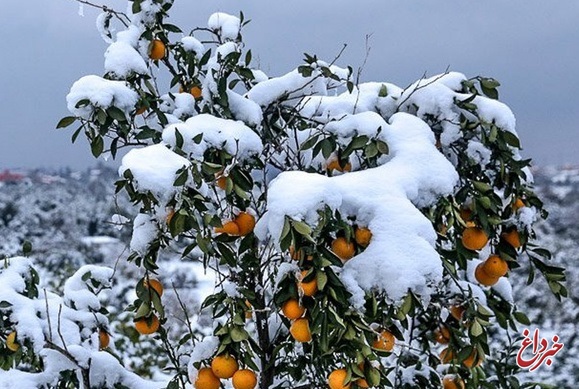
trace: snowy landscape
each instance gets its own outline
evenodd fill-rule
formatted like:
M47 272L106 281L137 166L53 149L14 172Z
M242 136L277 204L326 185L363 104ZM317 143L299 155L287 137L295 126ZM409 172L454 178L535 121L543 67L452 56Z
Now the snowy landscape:
M67 114L55 126L71 135L72 143L103 162L88 170L7 169L0 173L0 252L5 264L0 272L1 348L0 388L94 388L296 389L317 388L572 388L577 379L577 237L574 219L579 213L579 167L537 168L525 157L511 108L499 100L499 82L493 78L447 70L402 86L383 80L362 82L352 67L341 63L339 54L329 61L308 53L282 75L265 74L243 39L244 14L212 13L203 28L180 27L168 22L173 0L129 0L126 10L118 11L84 1L78 3L102 10L96 21L98 31L107 45L102 75L87 74L72 83L66 97Z

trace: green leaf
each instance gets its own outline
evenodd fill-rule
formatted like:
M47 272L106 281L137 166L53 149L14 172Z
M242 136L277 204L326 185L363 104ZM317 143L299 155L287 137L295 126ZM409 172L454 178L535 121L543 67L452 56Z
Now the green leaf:
M91 151L93 155L95 158L99 157L102 153L104 149L104 141L102 137L101 136L97 136L92 140L91 145Z
M381 97L387 97L388 95L388 89L386 85L384 83L380 88L378 96Z
M310 236L311 232L312 232L311 227L309 227L306 223L299 221L294 221L293 220L292 225L297 232L304 236Z
M470 333L475 337L476 337L480 336L483 332L483 329L481 325L478 321L474 321L470 329Z
M504 139L507 144L518 149L521 149L520 142L517 136L512 133L508 131L504 131L503 134Z
M249 338L249 334L243 329L239 327L235 327L231 329L230 334L231 337L234 342L238 343L246 340Z
M23 253L26 257L32 250L32 243L29 241L27 240L23 242L22 249Z
M73 116L68 116L63 118L58 122L58 123L56 127L57 129L61 128L65 128L69 126L76 121L77 118Z

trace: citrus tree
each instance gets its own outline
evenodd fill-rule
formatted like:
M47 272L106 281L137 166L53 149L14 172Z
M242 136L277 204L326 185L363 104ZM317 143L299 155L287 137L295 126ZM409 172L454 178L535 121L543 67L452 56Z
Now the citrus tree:
M133 219L130 260L143 270L143 277L136 281L136 300L130 306L138 332L158 338L172 361L173 378L164 385L171 389L190 385L198 389L237 388L431 388L520 387L511 351L492 353L491 335L497 331L510 339L518 323L529 324L525 314L517 310L508 278L523 276L516 271L521 261L530 262L529 283L541 273L556 296L566 296L563 269L548 264L549 252L533 244L533 222L547 215L533 190L529 161L521 158L513 113L498 99L497 80L483 77L468 78L454 71L419 80L404 88L385 82L359 82L351 67L338 67L339 56L329 63L307 53L301 65L283 76L269 77L252 63L252 53L241 41L245 15L212 14L206 27L185 31L167 21L172 0L131 0L126 14L106 8L97 21L103 36L110 44L105 54L105 74L85 76L75 82L66 98L71 115L59 121L59 129L76 124L73 140L84 134L95 157L123 153L116 189L129 197L140 213ZM166 332L174 325L161 300L162 286L154 278L161 252L177 251L184 261L200 261L215 274L215 288L201 306L213 319L210 334L200 339L190 331L173 340ZM138 387L124 380L115 387ZM111 26L122 27L115 35Z

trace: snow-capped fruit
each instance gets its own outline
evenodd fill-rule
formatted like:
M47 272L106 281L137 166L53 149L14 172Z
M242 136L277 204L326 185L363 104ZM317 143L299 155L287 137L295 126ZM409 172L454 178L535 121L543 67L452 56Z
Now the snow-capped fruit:
M355 235L354 233L356 243L361 247L365 247L369 244L372 237L372 232L367 228L363 227L355 229Z
M315 295L318 290L317 281L318 280L314 277L309 281L307 282L303 281L303 280L309 272L307 270L303 270L301 273L302 280L298 283L298 289L302 291L304 296L308 296L310 297Z
M243 236L247 235L252 232L256 224L254 216L248 213L244 212L240 212L237 216L234 221L238 226L239 231L239 235Z
M219 379L213 372L211 368L206 367L199 370L196 378L194 384L195 389L218 389L221 387L221 383Z
M332 371L328 377L328 384L331 389L350 389L351 385L350 383L346 384L345 381L347 377L347 371L344 369L337 369Z
M110 336L105 330L101 329L99 331L99 349L104 349L108 347L110 343Z
M156 279L152 278L145 279L145 280L143 284L145 288L151 289L155 292L156 292L158 296L162 296L163 294L164 289L160 281Z
M513 248L517 249L521 247L521 243L519 234L517 230L516 229L512 229L508 231L501 234L501 238L512 246Z
M475 277L478 283L479 282L481 285L486 286L491 286L497 283L499 278L500 277L489 276L491 275L487 274L484 268L484 263L480 263L476 268L475 273Z
M247 369L237 370L233 376L232 381L233 387L236 389L254 389L257 384L257 378L256 373L252 371Z
M223 354L216 357L212 360L211 365L211 369L216 377L223 379L230 379L239 368L238 362L230 355Z
M222 227L216 227L215 230L216 233L223 233L229 235L236 236L240 235L240 229L238 225L235 221L229 221L225 223L224 223Z
M19 350L20 346L20 345L16 340L17 334L14 330L14 332L9 333L6 340L6 346L10 351L15 352Z
M343 237L339 237L332 241L331 248L333 253L341 259L345 261L350 259L354 256L355 252L355 247L353 243L348 241Z
M154 40L153 40L149 46L149 57L154 60L159 60L164 58L166 54L166 49L165 44L160 40L156 39Z
M138 319L134 321L135 329L142 335L149 335L155 333L158 329L160 325L159 319L153 314L149 317L145 317Z
M308 342L312 340L311 332L309 327L309 323L308 319L304 318L300 318L295 320L290 327L290 333L295 340L302 343Z
M488 236L485 231L481 228L477 227L467 227L464 231L462 237L462 243L464 247L470 250L479 250L486 246L488 240Z
M448 374L450 375L445 375L443 378L443 389L465 389L465 385L463 380L459 377L453 374Z
M385 330L380 333L376 339L372 344L372 347L380 350L388 352L392 351L395 343L395 339L394 335L390 332Z
M492 277L500 277L505 276L508 272L509 268L507 262L500 257L496 255L492 255L484 262L483 267L485 273Z
M301 305L300 305L298 300L294 299L288 299L282 306L282 312L284 316L290 320L294 320L302 317L305 312L305 308Z

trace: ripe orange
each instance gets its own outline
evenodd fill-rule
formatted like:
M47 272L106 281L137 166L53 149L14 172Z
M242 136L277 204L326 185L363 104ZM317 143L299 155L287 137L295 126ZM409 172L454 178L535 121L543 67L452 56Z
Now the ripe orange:
M305 282L303 280L308 272L306 269L301 272L302 280L298 282L298 286L303 292L304 296L308 296L310 297L314 295L315 295L318 290L317 281L318 280L314 277L311 281Z
M16 340L17 334L14 330L14 332L9 333L6 340L6 346L10 351L15 352L19 350L20 346L20 345Z
M389 352L393 349L395 343L395 339L394 335L390 332L386 330L384 330L377 338L372 344L372 347L381 350Z
M446 364L451 362L453 358L453 352L448 347L444 349L443 349L439 355L439 357L442 362L442 363Z
M221 387L221 383L219 379L213 372L211 368L206 367L199 370L197 377L194 383L195 389L218 389Z
M453 317L458 321L460 322L462 319L462 317L466 309L462 306L461 306L453 305L455 306L451 306L449 310L452 317Z
M343 237L338 237L332 242L331 247L332 251L341 259L344 261L351 259L355 253L355 247L353 242L349 242Z
M355 240L357 244L363 247L365 247L369 244L372 237L372 232L367 228L363 227L361 228L357 228L355 231Z
M352 167L351 163L348 162L344 167L340 166L340 164L337 158L333 158L327 165L327 170L331 171L336 170L340 172L350 172Z
M239 231L239 235L244 236L252 232L256 224L254 216L248 213L244 212L240 212L237 216L234 221L238 225Z
M500 257L496 255L492 255L484 262L483 269L484 267L484 272L490 276L495 277L500 277L505 276L508 272L509 268L507 262Z
M257 383L257 379L256 374L252 371L247 369L237 370L233 376L232 382L234 389L252 389L256 387Z
M198 99L202 96L202 92L201 88L197 86L193 86L190 90L190 94L196 99Z
M513 248L517 249L521 247L520 237L518 232L515 228L501 234L501 238L511 245Z
M484 268L484 263L480 263L476 268L475 273L475 277L478 282L482 285L487 286L491 286L497 283L499 277L494 277L487 274Z
M215 174L216 182L216 184L220 189L225 190L226 190L227 184L227 177L221 172Z
M162 296L163 294L164 289L160 281L156 279L153 278L145 279L145 280L143 284L145 288L149 288L154 290L159 296Z
M297 319L303 316L305 309L302 305L299 304L298 300L294 299L289 299L283 304L282 308L282 312L287 319L293 320Z
M328 377L328 384L331 389L350 389L351 385L350 383L346 384L345 385L345 381L347 376L347 371L344 369L337 369L332 371Z
M468 208L462 208L460 211L460 216L463 220L463 221L467 222L472 220L472 210Z
M473 352L462 362L464 366L468 368L468 369L472 369L473 367L477 367L481 365L484 359L484 356L480 356L475 348L474 350L473 348Z
M311 332L309 326L309 322L307 318L300 318L295 320L290 327L290 333L295 340L302 343L308 342L312 340Z
M239 368L238 362L234 358L229 355L224 354L214 358L211 363L211 369L216 377L223 379L230 379Z
M450 332L449 330L446 326L442 325L434 331L434 338L437 343L441 344L445 344L449 343L450 339Z
M356 379L355 384L360 388L365 388L363 389L371 388L366 380L366 379L361 378L357 380Z
M462 239L462 243L464 247L470 250L479 250L483 248L487 244L488 240L488 236L484 230L478 227L467 227L463 232Z
M224 233L230 235L236 236L240 235L240 229L238 225L235 221L227 221L229 222L224 223L222 227L216 227L215 230L216 233Z
M449 374L450 375L445 375L443 379L443 389L465 389L465 385L463 380L459 377L458 376Z
M99 331L99 349L104 349L108 347L110 343L110 336L105 330L101 329Z
M166 49L165 44L160 40L156 39L151 42L151 43L149 47L149 57L154 60L159 60L164 58L166 54Z
M160 325L159 319L153 314L149 317L144 317L134 321L135 329L142 335L149 335L155 333L158 329Z
M147 108L145 105L143 105L136 109L135 114L136 115L140 115L146 112Z
M512 210L516 212L517 210L526 206L522 199L521 198L517 198L513 204L512 207L514 209Z

